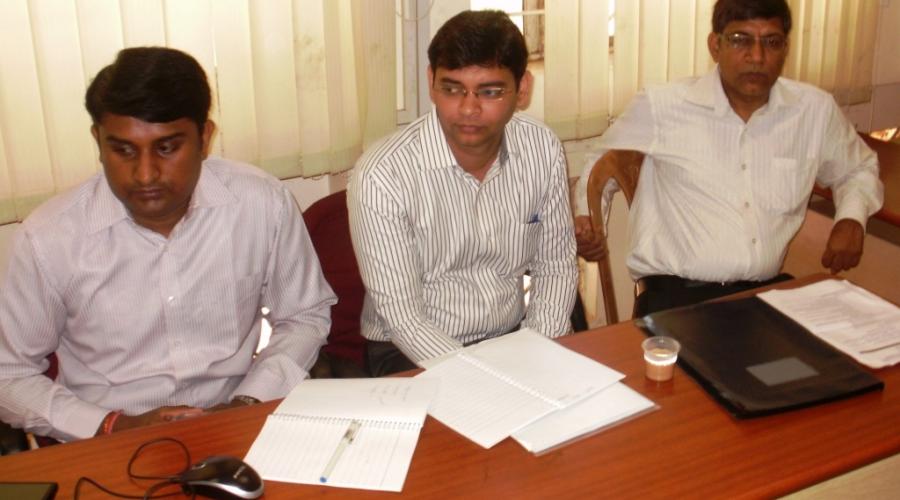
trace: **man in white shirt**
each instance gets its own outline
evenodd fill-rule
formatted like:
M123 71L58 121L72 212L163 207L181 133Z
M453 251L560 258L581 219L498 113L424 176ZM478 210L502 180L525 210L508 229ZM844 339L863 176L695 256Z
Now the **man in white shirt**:
M0 418L16 426L61 440L72 440L285 396L306 375L330 329L329 307L337 301L323 277L294 198L278 180L249 165L207 156L215 124L209 120L210 90L203 70L191 56L175 50L155 47L124 49L113 64L100 71L86 92L86 103L104 172L42 205L22 223L14 238L7 272L0 291ZM269 345L256 356L264 306L273 330ZM55 381L44 376L52 352L60 363Z
M781 269L787 245L801 226L814 181L835 191L836 219L821 262L834 273L857 266L862 253L865 220L880 208L883 198L876 157L859 137L828 94L809 85L779 77L788 53L791 12L783 0L718 0L713 11L713 29L707 44L717 67L705 76L649 88L637 95L627 109L601 138L602 150L635 150L646 154L630 213L631 242L626 265L642 291L636 299L635 316L692 303L770 283ZM576 231L581 244L588 247L593 238L584 195L590 168L586 168L579 183Z
M415 367L468 344L528 326L549 337L564 335L571 329L569 321L576 288L575 244L568 200L565 159L560 142L547 127L515 111L527 102L532 77L526 72L527 52L522 34L504 13L496 11L463 12L442 25L429 46L429 86L435 109L369 151L359 160L348 189L348 203L354 247L367 291L361 322L362 335L366 337L369 369L376 376ZM522 278L527 271L531 277L531 295L526 312Z

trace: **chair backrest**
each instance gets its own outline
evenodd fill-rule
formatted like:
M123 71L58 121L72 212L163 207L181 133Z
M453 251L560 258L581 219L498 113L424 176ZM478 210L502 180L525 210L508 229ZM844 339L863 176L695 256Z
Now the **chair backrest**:
M349 226L348 212L346 204L346 191L339 191L315 202L302 214L314 247L318 255L324 276L338 297L339 302L331 308L332 323L327 345L322 349L331 356L351 361L360 367L364 367L365 340L360 334L360 317L365 291L353 249Z
M644 155L638 151L620 150L610 150L598 159L592 167L587 189L588 204L594 233L602 235L605 244L607 235L607 223L612 197L617 187L622 191L629 207L634 196ZM608 323L618 322L618 316L609 256L608 251L605 257L598 264L604 307Z

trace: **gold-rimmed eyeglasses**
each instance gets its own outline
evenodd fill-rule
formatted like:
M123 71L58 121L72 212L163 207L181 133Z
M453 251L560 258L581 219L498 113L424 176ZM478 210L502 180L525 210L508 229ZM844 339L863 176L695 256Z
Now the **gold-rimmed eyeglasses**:
M504 87L482 87L471 91L462 86L446 84L442 84L438 86L439 92L444 96L450 98L465 98L471 92L479 101L498 101L503 99L506 95L512 92Z
M763 48L768 52L777 53L783 51L787 45L787 39L784 35L778 34L767 35L759 37L745 33L740 32L728 33L719 36L725 41L731 49L739 51L747 51L752 49L758 41Z

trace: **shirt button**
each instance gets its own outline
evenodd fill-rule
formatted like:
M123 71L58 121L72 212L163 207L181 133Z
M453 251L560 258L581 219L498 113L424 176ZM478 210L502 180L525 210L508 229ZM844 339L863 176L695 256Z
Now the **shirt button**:
M744 205L745 208L749 208L750 207L750 203L749 202L745 202Z
M757 239L755 238L753 238L752 241L753 244L756 244L757 243Z
M741 168L744 172L747 168L746 164L742 164L741 167Z
M167 299L168 302L170 303L174 301L175 297L173 296L168 296Z

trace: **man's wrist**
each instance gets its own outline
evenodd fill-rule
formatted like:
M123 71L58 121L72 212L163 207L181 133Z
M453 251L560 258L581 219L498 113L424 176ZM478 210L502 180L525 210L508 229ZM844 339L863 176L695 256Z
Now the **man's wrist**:
M259 399L250 396L244 395L236 395L232 398L232 402L238 401L244 405L248 406L257 404L261 402Z
M122 411L112 411L107 414L102 421L99 430L98 435L105 435L112 434L114 430L115 424L119 417L122 415Z

